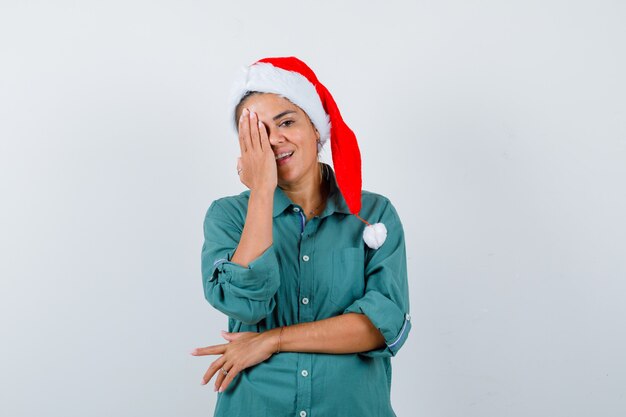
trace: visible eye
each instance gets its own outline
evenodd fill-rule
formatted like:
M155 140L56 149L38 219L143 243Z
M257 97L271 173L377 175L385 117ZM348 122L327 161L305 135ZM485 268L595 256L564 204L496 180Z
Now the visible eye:
M289 119L284 121L280 124L279 123L279 127L288 127L294 123L294 121Z

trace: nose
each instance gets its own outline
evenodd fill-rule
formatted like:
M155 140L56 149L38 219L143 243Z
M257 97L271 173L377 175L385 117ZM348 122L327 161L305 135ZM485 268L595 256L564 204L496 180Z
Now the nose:
M271 145L274 146L279 145L279 144L284 142L284 139L282 135L274 129L268 129L268 138Z

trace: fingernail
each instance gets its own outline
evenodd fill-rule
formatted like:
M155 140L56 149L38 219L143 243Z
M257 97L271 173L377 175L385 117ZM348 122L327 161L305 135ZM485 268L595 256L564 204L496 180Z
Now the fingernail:
M219 391L220 393L224 391L224 388L220 388Z
M205 383L205 382L203 379L201 382L201 385L204 385Z
M256 118L256 114L255 112L251 112L250 115L251 118Z
M197 351L195 350L197 349L193 349L190 353L191 355L195 355Z
M214 391L215 393L218 389L218 387L216 386L214 386Z

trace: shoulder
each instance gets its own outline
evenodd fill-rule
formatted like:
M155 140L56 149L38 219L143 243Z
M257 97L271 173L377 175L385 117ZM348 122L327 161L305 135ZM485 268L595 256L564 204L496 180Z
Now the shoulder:
M245 218L247 210L250 192L248 189L239 194L235 195L221 197L213 201L207 210L205 218L209 218L217 220L228 221L238 221Z
M361 195L362 201L362 205L369 205L367 206L376 205L386 205L391 203L388 197L378 193L366 190L362 190Z
M388 197L379 193L366 190L362 190L361 196L362 202L362 213L369 217L368 221L391 221L400 223L400 218L394 205Z

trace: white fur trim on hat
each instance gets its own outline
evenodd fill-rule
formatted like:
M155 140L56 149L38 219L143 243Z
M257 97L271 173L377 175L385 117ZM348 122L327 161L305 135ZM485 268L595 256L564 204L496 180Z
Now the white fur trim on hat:
M319 96L313 84L305 77L299 73L278 68L268 63L256 63L248 67L244 67L241 72L236 78L230 96L229 115L236 132L238 127L235 117L235 109L247 91L256 91L264 93L274 93L287 99L302 109L309 117L320 134L320 149L330 137L330 120L324 109Z

